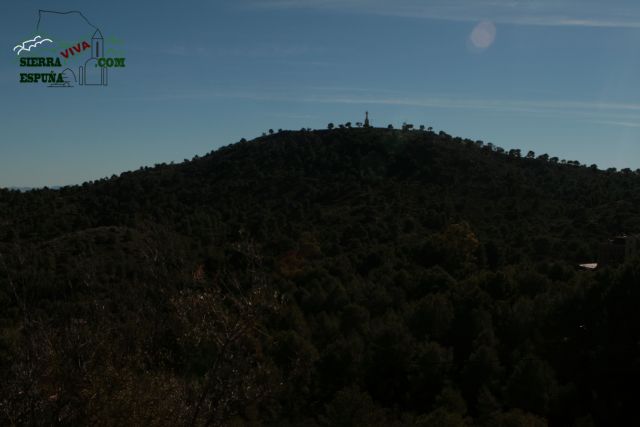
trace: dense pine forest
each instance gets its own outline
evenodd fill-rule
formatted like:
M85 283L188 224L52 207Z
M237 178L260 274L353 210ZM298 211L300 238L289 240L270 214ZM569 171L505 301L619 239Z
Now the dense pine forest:
M604 170L530 152L526 154L427 130L355 128L285 131L228 146L180 164L164 164L77 186L21 192L0 189L0 425L279 426L547 426L637 425L640 421L635 388L640 382L640 266L635 257L591 271L579 271L578 264L597 260L601 244L614 235L640 232L640 175L631 171Z

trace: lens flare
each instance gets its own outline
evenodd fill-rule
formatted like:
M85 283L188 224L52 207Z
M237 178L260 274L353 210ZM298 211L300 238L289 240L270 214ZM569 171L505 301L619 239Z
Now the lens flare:
M489 47L494 43L496 36L496 27L492 22L488 21L482 21L475 26L470 35L470 40L473 45L477 48L481 49L485 49Z

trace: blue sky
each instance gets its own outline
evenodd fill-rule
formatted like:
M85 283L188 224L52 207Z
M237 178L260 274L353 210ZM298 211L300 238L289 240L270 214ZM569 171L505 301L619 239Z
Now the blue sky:
M424 124L454 135L491 142L505 148L520 148L605 167L640 169L640 4L632 1L518 0L331 0L137 1L20 1L3 1L0 5L0 36L5 45L0 64L0 186L32 186L76 184L156 163L182 160L246 138L256 137L268 129L324 128L330 122L361 121L367 109L374 125ZM127 68L110 73L109 87L46 88L39 84L21 84L13 47L33 33L39 9L62 11L80 10L107 36L123 39Z

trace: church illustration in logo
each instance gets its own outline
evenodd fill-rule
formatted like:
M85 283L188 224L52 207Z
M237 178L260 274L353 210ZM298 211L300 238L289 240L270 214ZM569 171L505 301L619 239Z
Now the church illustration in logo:
M98 61L99 59L104 57L104 39L100 30L97 28L91 39L91 57L85 62L84 66L79 67L79 85L108 86L108 68L99 66Z

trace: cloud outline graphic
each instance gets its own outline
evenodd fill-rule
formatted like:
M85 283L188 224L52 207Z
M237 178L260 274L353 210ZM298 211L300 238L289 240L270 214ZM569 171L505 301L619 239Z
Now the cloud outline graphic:
M17 54L19 56L21 52L26 50L26 51L30 52L32 48L36 47L45 42L49 42L53 43L54 42L50 39L46 38L41 40L37 40L43 38L39 35L32 39L24 41L20 44L15 46L13 49L14 53L19 47ZM27 47L25 47L26 44L31 42L35 42L33 44Z

